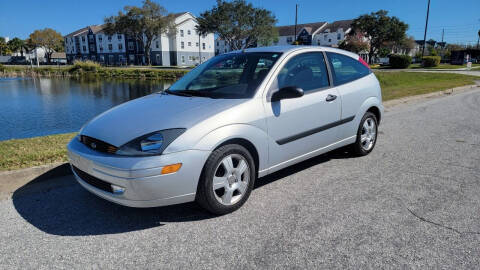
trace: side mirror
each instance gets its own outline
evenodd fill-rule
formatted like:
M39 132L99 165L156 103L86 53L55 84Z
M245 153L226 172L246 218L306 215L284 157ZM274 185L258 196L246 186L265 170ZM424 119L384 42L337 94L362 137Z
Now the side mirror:
M283 99L288 99L301 97L305 94L304 93L303 89L293 86L288 86L280 89L272 95L271 100L272 102L279 101Z

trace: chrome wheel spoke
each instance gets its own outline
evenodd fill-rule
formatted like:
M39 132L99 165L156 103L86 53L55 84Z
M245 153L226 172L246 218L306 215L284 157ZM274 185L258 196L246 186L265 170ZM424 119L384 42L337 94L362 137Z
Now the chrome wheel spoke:
M368 134L363 134L362 133L361 138L360 140L362 144L366 142L368 138L367 135Z
M232 172L234 169L233 163L232 156L229 156L225 157L222 161L222 163L227 173L228 174L232 173Z
M229 188L227 190L226 188L223 197L222 195L222 200L224 204L231 204L232 202L233 192L234 190Z
M238 185L238 191L243 195L246 191L248 186L248 182L242 181L240 181Z
M218 190L216 189L224 188L228 186L228 182L227 177L224 176L220 177L215 176L213 180L213 190Z
M248 166L246 162L242 159L243 160L240 160L236 169L235 172L237 179L241 180L241 177L243 173L247 170Z

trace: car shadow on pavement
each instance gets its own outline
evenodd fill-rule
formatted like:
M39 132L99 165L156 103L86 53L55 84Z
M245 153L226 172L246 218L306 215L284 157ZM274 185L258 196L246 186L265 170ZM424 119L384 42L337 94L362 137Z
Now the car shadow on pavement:
M79 236L113 234L142 230L162 226L168 223L187 222L209 219L216 217L205 211L194 203L188 203L170 206L153 208L131 208L118 205L97 197L84 189L75 181L72 175L52 179L45 176L50 175L48 171L15 191L12 197L13 204L18 213L29 223L38 229L49 234L64 236ZM347 158L352 156L343 150L337 150L330 153L313 158L257 180L256 189L305 169L330 160L330 159Z

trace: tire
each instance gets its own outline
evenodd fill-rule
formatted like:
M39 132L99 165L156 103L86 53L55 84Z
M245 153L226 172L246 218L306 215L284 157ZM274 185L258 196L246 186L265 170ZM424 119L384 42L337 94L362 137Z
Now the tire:
M256 179L256 170L254 161L248 150L239 145L233 144L229 144L220 147L212 152L205 164L198 184L196 198L197 203L205 209L210 212L217 215L222 215L233 212L242 206L248 198L253 188Z
M361 121L357 131L357 135L356 142L352 146L353 153L357 156L365 156L369 154L374 148L377 140L378 130L378 124L376 116L370 112L366 112Z

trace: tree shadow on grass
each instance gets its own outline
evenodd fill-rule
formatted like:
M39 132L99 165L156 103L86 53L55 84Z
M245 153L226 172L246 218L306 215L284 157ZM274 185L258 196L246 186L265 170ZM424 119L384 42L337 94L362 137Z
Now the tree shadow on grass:
M56 174L50 171L38 177L15 191L12 197L14 206L19 214L28 222L40 230L49 234L65 236L78 236L112 234L142 230L162 226L168 223L197 221L207 219L214 218L215 216L203 210L196 203L188 203L170 206L153 208L132 208L121 206L99 198L82 188L74 179L73 175L68 175L56 178L51 177ZM329 161L330 159L349 158L350 154L341 148L333 152L310 159L257 180L255 189L259 188L313 166ZM256 196L254 191L251 196Z

